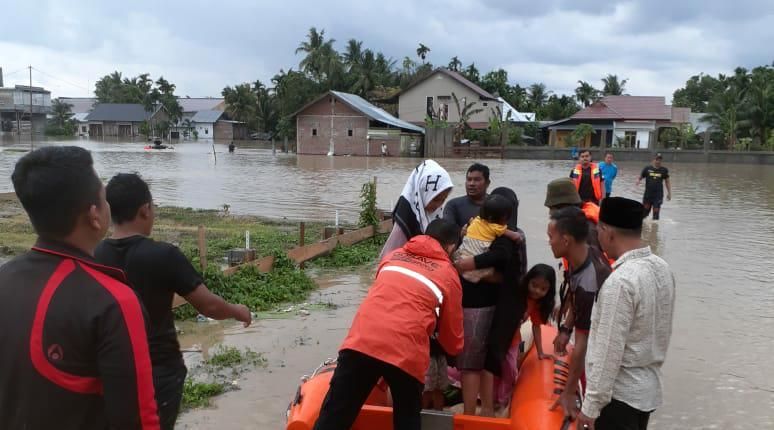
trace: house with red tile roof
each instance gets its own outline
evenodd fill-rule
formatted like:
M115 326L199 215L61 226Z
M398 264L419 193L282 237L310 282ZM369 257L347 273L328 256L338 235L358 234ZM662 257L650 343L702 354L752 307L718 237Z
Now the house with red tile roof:
M600 147L646 149L655 147L659 130L668 127L676 127L690 122L690 108L674 107L665 103L665 98L657 96L606 96L568 118L546 125L549 132L549 145L556 147L567 147L566 138L581 124L590 124L596 131L582 143L581 147Z
M476 129L484 129L488 127L490 119L502 115L503 104L496 96L486 91L457 72L444 68L438 68L427 76L404 89L398 96L398 117L402 120L420 126L424 126L426 118L432 117L438 120L443 120L453 124L459 122L459 115L452 94L456 96L462 109L467 103L473 103L471 110L481 109L481 112L472 115L468 122L469 127Z

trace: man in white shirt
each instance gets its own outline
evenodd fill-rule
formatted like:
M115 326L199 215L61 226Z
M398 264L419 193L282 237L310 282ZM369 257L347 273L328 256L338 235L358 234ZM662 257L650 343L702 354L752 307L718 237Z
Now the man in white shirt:
M643 245L641 234L643 206L638 202L618 197L613 197L602 200L598 233L601 246L610 258L616 259L613 272L607 279L598 293L597 303L593 306L586 364L587 384L584 402L578 418L578 428L638 430L645 430L651 413L662 404L662 382L661 367L665 359L671 335L675 295L675 283L673 274L664 260L651 253L650 247Z

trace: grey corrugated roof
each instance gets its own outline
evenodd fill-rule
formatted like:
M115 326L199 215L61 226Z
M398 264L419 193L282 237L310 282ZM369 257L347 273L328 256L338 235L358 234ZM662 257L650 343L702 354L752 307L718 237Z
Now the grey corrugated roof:
M151 116L151 112L146 112L142 104L127 104L101 103L95 105L92 111L86 119L89 121L111 121L134 122L140 122L145 121Z
M222 98L188 98L178 97L178 102L182 108L183 112L195 112L205 110L213 110L225 100Z
M223 115L224 111L212 110L202 110L195 113L191 120L192 122L199 123L215 123Z
M370 103L357 95L335 91L330 91L335 95L349 105L349 106L367 116L373 120L389 125L403 129L407 129L421 133L424 133L424 129L395 117L384 110Z

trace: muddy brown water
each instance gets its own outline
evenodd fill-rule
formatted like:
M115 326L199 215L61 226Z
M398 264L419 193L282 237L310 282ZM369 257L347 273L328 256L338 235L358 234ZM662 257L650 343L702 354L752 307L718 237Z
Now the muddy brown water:
M664 368L664 404L653 416L652 429L749 429L774 428L774 291L769 284L774 277L774 168L754 165L666 164L673 176L674 200L665 203L660 223L646 222L643 235L656 252L669 262L677 277L677 301L672 342ZM229 203L233 212L301 220L333 220L337 210L342 220L356 221L359 187L374 176L378 177L378 202L383 209L393 205L417 159L302 156L284 154L246 143L239 144L235 154L227 154L226 145L216 143L217 163L210 143L185 143L168 153L147 153L140 143L100 142L81 140L76 143L93 151L98 174L106 179L120 171L139 171L150 182L158 203L203 208L217 208ZM372 277L369 269L351 273L319 275L322 288L309 301L329 300L341 306L336 310L315 310L308 316L262 321L246 330L230 324L202 324L191 327L181 339L184 345L212 345L222 342L266 353L270 366L248 373L240 383L242 389L219 397L212 409L190 412L181 416L180 428L257 429L282 428L285 410L300 378L334 354ZM568 174L572 161L485 160L492 170L493 186L511 186L520 197L520 223L527 235L530 264L555 262L547 245L545 232L547 212L543 205L546 182ZM642 164L622 163L613 194L639 199L643 190L634 186ZM7 150L25 147L25 143L0 142L0 192L11 191L10 172L21 153ZM456 187L452 196L464 194L464 173L471 160L439 160L452 174Z

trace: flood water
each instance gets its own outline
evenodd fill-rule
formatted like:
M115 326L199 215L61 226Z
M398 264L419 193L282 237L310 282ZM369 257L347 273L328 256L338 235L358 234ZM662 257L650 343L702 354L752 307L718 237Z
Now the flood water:
M664 369L665 403L652 418L652 429L751 429L774 428L774 367L769 360L774 354L774 289L769 285L774 276L774 167L753 165L666 164L672 176L673 200L665 203L660 223L645 222L644 238L671 266L677 278L677 301L672 342ZM395 201L417 159L298 156L240 144L234 154L228 154L225 145L215 145L217 163L212 155L212 144L196 143L179 144L172 153L143 152L142 143L103 143L81 140L76 143L93 151L97 170L104 179L126 170L140 172L151 184L155 199L161 204L215 209L229 203L232 212L301 220L333 220L337 210L343 220L356 221L361 184L377 176L379 207L389 208ZM336 311L320 312L294 322L284 322L264 332L260 325L247 331L231 328L215 337L230 342L262 345L290 364L271 366L260 376L247 378L257 385L229 394L217 402L217 410L190 414L201 418L182 420L191 428L276 428L301 375L335 353L358 301L367 287L371 276L360 273L327 280L345 289L350 304ZM520 197L520 222L527 236L530 265L541 262L553 264L545 233L547 210L542 206L548 181L568 175L572 161L485 160L492 170L492 186L511 186ZM634 186L643 164L619 163L619 176L614 186L614 194L639 199L643 190ZM22 154L9 149L27 147L23 143L0 143L0 192L12 190L10 176L13 164ZM471 160L438 160L450 172L457 186L452 196L464 194L464 173ZM293 346L296 329L321 332L303 353ZM272 342L241 341L237 339L266 336ZM229 417L231 424L205 419L220 415Z

